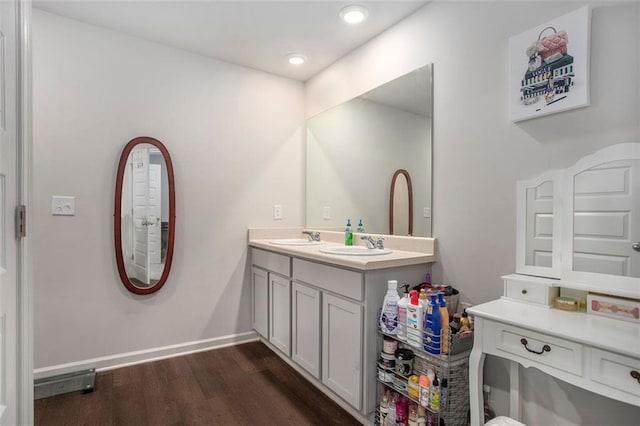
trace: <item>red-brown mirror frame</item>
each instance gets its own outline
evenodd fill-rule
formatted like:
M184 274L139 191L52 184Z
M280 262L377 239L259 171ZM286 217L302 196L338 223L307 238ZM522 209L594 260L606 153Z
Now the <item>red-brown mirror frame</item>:
M167 281L171 267L173 255L175 236L175 196L174 173L172 162L167 148L159 141L153 138L144 136L132 139L123 149L118 166L115 191L114 226L115 251L118 271L123 284L131 292L142 295L154 293L160 289ZM165 265L159 281L152 286L147 288L141 288L134 285L126 274L122 248L122 203L122 188L127 161L130 153L137 145L146 143L152 145L160 150L165 161L166 165L169 189L169 221L167 243L167 250L165 260Z
M404 169L398 169L394 174L391 183L389 209L389 235L393 235L394 229L394 203L395 187L396 181L399 175L404 175L407 183L408 193L408 217L409 215L408 232L409 236L413 235L413 191L411 178L408 171Z

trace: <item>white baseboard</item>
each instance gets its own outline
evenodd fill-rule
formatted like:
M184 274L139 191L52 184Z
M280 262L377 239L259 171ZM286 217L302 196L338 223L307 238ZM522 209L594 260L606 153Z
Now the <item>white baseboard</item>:
M34 370L34 380L87 369L94 368L99 372L132 365L179 356L194 353L231 346L260 340L254 331L242 333L183 343L162 347L96 358L40 368Z

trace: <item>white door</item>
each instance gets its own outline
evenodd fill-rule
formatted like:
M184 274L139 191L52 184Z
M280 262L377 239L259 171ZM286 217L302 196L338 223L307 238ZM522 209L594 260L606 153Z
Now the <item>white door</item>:
M159 280L162 273L161 254L161 184L161 165L157 164L150 164L149 167L148 191L149 195L148 206L148 230L147 234L148 242L148 250L150 270L150 278L153 280Z
M150 269L148 251L148 233L149 227L148 214L149 186L148 182L149 170L149 151L145 148L134 149L132 153L133 165L133 177L132 181L133 189L133 210L134 232L134 278L145 284L150 284L150 279L149 275Z
M633 249L633 244L640 241L640 221L631 213L640 211L640 160L625 160L607 163L587 170L575 176L573 270L623 276L640 277L640 257L638 252Z
M552 267L553 218L553 181L545 181L538 186L531 188L527 188L526 195L526 232L525 265L531 266Z
M18 55L18 8L23 7L30 11L30 4L25 5L18 2L2 1L0 5L0 276L0 425L28 424L32 422L33 396L31 339L30 326L31 289L25 265L26 248L22 240L13 233L16 208L20 200L27 196L24 175L20 172L22 164L29 164L22 158L27 147L25 131L30 125L30 116L22 113L17 106L30 105L30 99L23 98L21 94L24 87L30 83L29 74L21 71L23 64ZM17 78L18 72L22 72L25 79L20 87ZM19 25L24 25L22 18Z

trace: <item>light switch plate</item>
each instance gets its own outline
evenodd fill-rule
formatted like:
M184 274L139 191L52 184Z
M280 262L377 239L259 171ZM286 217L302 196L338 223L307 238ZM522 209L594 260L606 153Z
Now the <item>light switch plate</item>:
M55 216L75 216L75 196L51 196L51 214Z
M323 209L323 220L330 220L331 218L331 210L330 206L324 206Z
M431 209L428 207L424 207L423 210L423 218L430 218L431 216Z
M276 220L281 220L283 215L282 214L282 206L277 204L273 206L273 219Z

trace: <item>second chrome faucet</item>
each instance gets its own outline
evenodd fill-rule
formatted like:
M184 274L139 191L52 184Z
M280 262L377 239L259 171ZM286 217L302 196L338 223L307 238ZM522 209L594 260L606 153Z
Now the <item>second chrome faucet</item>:
M360 239L365 241L368 248L371 249L384 249L384 243L385 238L381 237L378 237L376 241L374 238L370 236L362 236Z

